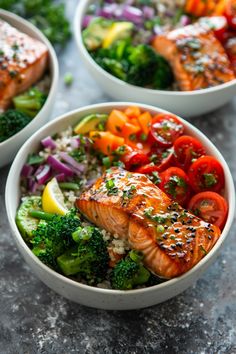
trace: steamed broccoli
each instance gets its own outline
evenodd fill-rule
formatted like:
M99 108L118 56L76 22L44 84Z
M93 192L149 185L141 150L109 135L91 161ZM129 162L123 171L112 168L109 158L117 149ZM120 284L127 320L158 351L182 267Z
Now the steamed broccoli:
M109 255L108 254L106 242L103 239L101 232L98 228L91 226L87 226L83 227L78 227L76 231L72 235L73 239L76 243L76 246L71 249L67 251L57 259L58 266L65 275L77 275L88 282L90 284L96 284L100 282L105 278L108 268Z
M132 250L125 259L118 262L112 271L110 276L111 284L112 288L122 290L128 290L134 288L135 286L144 284L149 280L150 274L148 270L143 266L142 261L142 256L136 251Z
M13 102L15 109L24 113L31 117L35 117L45 103L47 96L37 88L31 88L26 92L13 98Z
M133 47L128 59L130 63L130 68L128 72L127 81L132 84L145 87L148 86L158 89L162 89L166 88L170 85L173 80L172 72L169 65L165 59L156 53L154 49L150 46L145 44L141 44L136 47Z
M9 110L5 112L0 114L0 142L2 142L9 138L24 128L31 120L29 116L24 113L17 110L9 109Z
M71 211L64 216L56 215L50 221L41 223L39 225L35 231L33 231L33 237L32 241L33 247L32 251L42 262L51 267L57 269L57 257L64 253L68 248L72 247L75 243L71 235L77 228L81 224L80 220L76 215L75 209Z
M162 56L158 55L150 45L145 44L141 44L137 46L133 46L130 39L116 41L114 44L108 48L102 48L90 53L94 60L105 70L120 79L136 86L147 87L158 89L165 89L169 87L173 81L173 75L170 67L167 61Z

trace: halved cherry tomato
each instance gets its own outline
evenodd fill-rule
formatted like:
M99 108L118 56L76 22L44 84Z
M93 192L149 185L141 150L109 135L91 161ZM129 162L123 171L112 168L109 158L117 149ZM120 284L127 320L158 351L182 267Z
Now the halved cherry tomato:
M170 167L171 163L173 159L173 152L174 152L173 148L163 149L153 146L149 155L148 155L152 163L153 162L157 168L158 171L161 172Z
M170 167L165 171L160 174L161 182L159 186L159 188L163 190L172 200L177 201L180 205L184 206L188 200L189 198L190 193L190 189L188 177L185 172L181 169L177 167Z
M208 190L209 191L219 192L224 186L224 173L223 169L221 165L214 157L208 156L202 156L195 161L190 167L188 173L190 184L195 192L200 192Z
M226 2L225 15L227 19L229 26L234 30L236 30L236 0L227 0Z
M201 156L206 154L205 150L202 144L196 139L190 136L185 135L187 136L182 136L177 139L174 143L174 156L176 164L180 167L187 171L191 164L192 164L193 160L198 158Z
M189 209L197 216L201 218L205 221L217 225L221 229L223 228L227 217L228 210L228 206L226 200L220 195L217 193L208 191L206 192L202 192L197 194L192 197L188 205L188 209Z
M125 168L129 171L133 171L137 169L139 167L147 164L151 161L150 160L147 155L140 151L132 151L122 156L121 161L125 164Z
M176 139L181 135L183 134L184 128L183 124L173 115L167 114L157 114L153 119L151 123L150 136L151 143L152 142L158 144L159 146L164 148L171 147Z
M147 175L147 176L154 184L159 185L161 182L161 178L160 178L158 166L156 166L152 163L142 166L136 170L135 171L135 172Z

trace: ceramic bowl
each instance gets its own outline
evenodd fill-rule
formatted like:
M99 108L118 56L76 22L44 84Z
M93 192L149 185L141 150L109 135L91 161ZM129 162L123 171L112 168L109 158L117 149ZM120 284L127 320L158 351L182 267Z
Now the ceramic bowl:
M224 84L219 85L211 88L200 90L185 92L178 91L156 90L148 89L128 84L105 71L94 61L83 44L82 35L82 21L89 4L93 2L92 0L80 0L77 7L74 20L74 30L76 42L79 50L79 54L85 65L88 70L104 91L108 95L117 100L125 100L136 101L160 107L164 109L169 110L179 115L187 118L207 113L220 107L232 99L236 92L236 79Z
M37 28L27 21L16 15L7 11L0 9L0 18L4 20L21 31L27 34L32 37L37 39L44 43L47 47L49 51L49 68L51 80L51 85L47 99L44 105L38 114L34 117L32 121L19 132L8 139L0 143L0 167L1 167L12 161L16 153L29 136L30 136L42 126L49 118L55 101L58 82L59 75L59 71L57 58L54 50L52 46L45 36L40 32Z
M191 124L184 120L182 120L187 133L199 139L205 147L208 154L216 157L223 166L225 174L225 198L228 200L229 210L227 221L221 236L211 251L193 268L183 275L155 286L147 288L126 291L112 290L97 288L85 285L72 280L52 270L45 265L33 254L24 241L16 225L15 221L16 211L20 202L20 173L29 153L35 152L39 149L41 139L49 135L52 135L65 129L70 125L75 125L80 119L89 114L94 113L108 113L113 109L123 109L130 105L130 103L119 102L121 103L105 103L89 106L67 113L44 126L31 137L22 147L15 158L11 167L7 181L5 197L7 213L12 232L16 243L21 253L33 272L48 286L56 292L71 300L87 306L104 309L123 310L142 308L157 304L173 297L180 293L195 282L214 260L221 249L226 238L233 220L235 205L235 194L233 180L228 167L224 159L220 153L207 137ZM148 110L153 114L166 111L150 106L137 104L141 109Z

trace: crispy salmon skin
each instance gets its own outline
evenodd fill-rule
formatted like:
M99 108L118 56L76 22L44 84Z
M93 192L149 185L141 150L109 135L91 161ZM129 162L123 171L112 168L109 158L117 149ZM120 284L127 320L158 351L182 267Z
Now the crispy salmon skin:
M183 91L189 91L202 89L215 86L232 80L236 77L235 76L225 50L212 31L196 23L196 24L187 26L183 28L174 30L162 35L155 37L152 44L156 51L164 57L170 64L177 82L179 89Z
M0 110L5 110L10 104L12 98L18 94L26 90L41 78L47 66L48 58L48 49L43 43L20 32L6 22L0 19Z
M216 242L220 235L220 231L218 227L205 222L185 210L175 202L172 202L167 195L156 186L144 175L136 173L131 173L121 169L114 168L109 170L100 178L96 182L90 189L82 194L76 201L76 205L85 216L93 223L111 233L116 234L121 238L127 239L131 248L142 252L144 256L144 262L147 268L157 275L166 278L172 278L180 275L186 272L196 264L209 252Z

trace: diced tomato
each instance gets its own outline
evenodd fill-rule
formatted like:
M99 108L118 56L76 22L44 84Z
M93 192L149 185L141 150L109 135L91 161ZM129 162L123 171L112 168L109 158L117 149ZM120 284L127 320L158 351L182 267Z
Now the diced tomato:
M131 106L127 108L126 108L124 112L127 117L132 119L133 118L138 118L140 116L141 112L139 107L135 106Z
M188 209L189 209L197 216L201 218L205 221L213 224L217 226L221 229L223 229L227 216L228 210L228 206L226 200L220 195L217 193L208 191L206 192L202 192L197 194L192 197L188 205Z
M90 137L94 142L94 148L97 149L106 155L110 155L112 151L113 151L119 147L119 146L124 145L125 140L121 137L119 137L107 131L105 132L95 131L91 131L89 135Z
M146 136L147 136L150 130L150 127L152 118L150 113L149 112L145 112L138 117L138 121L143 132Z
M174 143L174 158L177 165L186 171L187 171L191 164L192 164L193 160L197 159L201 156L206 154L205 150L202 144L196 139L190 136L185 135L187 136L182 136L177 139Z
M161 180L161 182L159 186L171 199L179 203L180 205L185 206L187 201L188 201L190 194L190 189L188 177L185 172L181 169L177 167L171 167L166 170L160 174Z
M112 110L112 111L109 115L106 125L106 129L112 133L117 135L121 135L121 132L123 127L128 120L126 116L122 111L116 110Z
M184 128L183 124L178 120L176 116L168 114L162 113L157 115L156 115L153 119L151 123L150 135L150 139L152 143L156 143L160 147L164 148L171 147L176 139L181 135L183 134Z
M123 154L121 161L125 164L125 168L130 171L133 171L137 169L139 167L148 164L150 161L147 155L140 151L133 151L124 155Z
M171 163L173 160L173 148L163 149L153 146L150 153L148 155L151 161L155 164L158 169L159 172L161 172L170 167Z
M224 186L224 172L222 167L220 163L214 157L210 156L202 156L195 161L190 167L188 173L190 184L195 192L209 191L220 192Z

